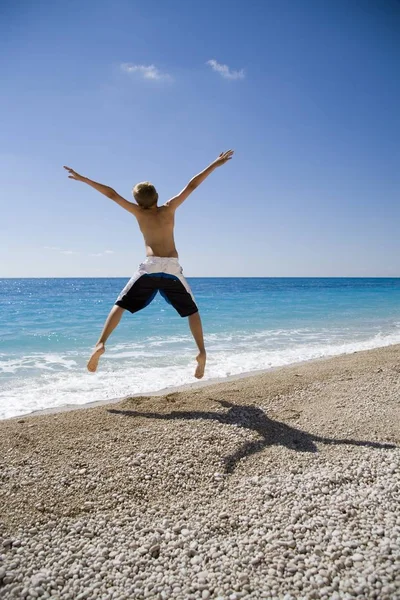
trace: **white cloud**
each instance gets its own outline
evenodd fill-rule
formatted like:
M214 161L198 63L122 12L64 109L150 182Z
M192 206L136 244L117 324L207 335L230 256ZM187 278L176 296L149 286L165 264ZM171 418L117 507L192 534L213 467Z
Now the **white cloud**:
M161 73L158 68L154 65L144 66L146 65L135 65L128 63L124 63L119 66L124 71L130 73L138 73L145 79L156 81L172 81L172 77L166 73Z
M55 251L65 255L76 255L80 254L80 252L71 250L62 250L61 248L53 246L44 246L43 249L48 250ZM111 255L115 253L113 250L108 249L101 252L88 254L88 256L97 257L99 257L107 255Z
M210 60L205 63L210 66L215 71L219 73L224 78L233 80L242 79L245 77L245 73L243 69L239 71L231 70L228 65L218 63L214 58Z
M114 254L114 251L112 250L105 250L104 252L94 253L90 253L89 256L96 257L100 257L106 255Z

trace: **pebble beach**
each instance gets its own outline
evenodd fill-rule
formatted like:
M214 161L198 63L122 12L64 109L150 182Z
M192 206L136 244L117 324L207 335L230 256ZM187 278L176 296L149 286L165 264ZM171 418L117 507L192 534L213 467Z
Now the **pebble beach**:
M236 600L240 598L349 600L355 598L400 599L400 426L400 344L292 365L237 379L160 395L134 397L94 407L0 420L0 599L121 600L149 598L190 600L203 599Z

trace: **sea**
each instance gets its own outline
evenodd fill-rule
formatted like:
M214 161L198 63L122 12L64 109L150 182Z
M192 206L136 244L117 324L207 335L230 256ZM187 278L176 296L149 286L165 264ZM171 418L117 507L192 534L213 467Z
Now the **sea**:
M93 374L86 371L86 364L109 311L128 278L64 278L0 279L0 419L24 415L38 410L114 399L194 383L196 347L190 333L187 318L181 318L158 294L150 306L135 315L125 312L120 324L109 339L97 372ZM188 278L202 317L208 360L205 380L252 372L314 359L355 352L400 343L400 278Z

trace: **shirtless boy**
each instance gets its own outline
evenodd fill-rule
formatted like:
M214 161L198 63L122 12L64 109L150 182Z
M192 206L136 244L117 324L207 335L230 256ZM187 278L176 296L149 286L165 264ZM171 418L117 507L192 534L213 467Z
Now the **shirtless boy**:
M175 211L198 186L207 178L209 174L232 158L233 150L222 153L205 169L190 180L184 189L161 206L158 206L158 193L150 182L137 183L132 191L136 204L123 198L112 188L95 182L77 173L69 167L64 167L69 173L69 178L86 183L118 204L136 217L145 242L146 258L121 292L107 318L102 332L87 365L89 372L96 371L100 357L105 351L105 343L118 324L125 310L135 313L144 308L151 302L158 291L177 311L181 317L188 317L190 328L199 352L196 358L198 364L194 376L199 379L204 375L206 357L201 320L193 295L180 266L174 240L174 221Z

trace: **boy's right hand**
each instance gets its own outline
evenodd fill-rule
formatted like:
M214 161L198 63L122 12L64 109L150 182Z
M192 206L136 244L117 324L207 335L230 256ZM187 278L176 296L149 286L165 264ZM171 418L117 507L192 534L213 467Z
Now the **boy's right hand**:
M220 166L224 164L233 157L234 152L233 150L229 150L225 152L222 152L219 156L214 162L213 164L216 166Z
M78 181L84 181L85 178L73 170L73 169L66 166L64 166L64 170L65 169L70 173L68 176L68 177Z

